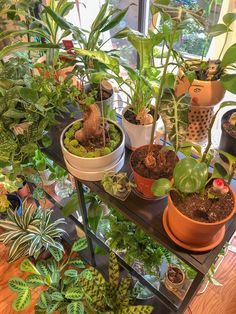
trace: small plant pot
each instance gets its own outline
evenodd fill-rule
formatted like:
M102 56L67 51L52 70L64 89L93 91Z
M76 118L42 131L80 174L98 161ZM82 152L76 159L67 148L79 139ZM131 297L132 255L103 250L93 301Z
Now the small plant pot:
M175 87L175 93L177 97L179 97L187 93L189 93L191 97L192 101L192 105L197 106L212 106L218 104L223 98L225 94L225 90L223 86L219 80L211 81L203 81L195 79L191 84L186 76L185 76L183 71L179 68L179 72L176 78Z
M108 110L113 108L114 98L114 91L112 85L108 82L106 83L110 85L112 91L111 96L107 98L102 101L96 100L96 103L101 111L102 113L103 111L106 112ZM91 84L87 83L86 85L85 83L85 92L88 93L92 90Z
M40 175L40 177L44 186L49 186L55 183L55 180L49 180L49 176L51 175L51 171L48 169L46 169L42 171L38 171Z
M18 189L17 193L20 198L24 200L25 199L30 195L31 195L31 192L28 184L25 180L23 183L23 187L19 189Z
M110 120L106 120L110 123L114 124L120 132L122 136L121 142L119 146L115 150L109 154L100 157L88 158L77 156L71 153L65 148L64 143L65 132L77 121L82 121L82 119L79 119L66 127L63 131L60 138L60 142L63 155L68 171L73 175L78 178L82 180L95 181L101 180L103 176L106 172L112 172L110 171L118 172L122 167L124 163L125 155L124 151L125 137L124 131L122 129L118 124Z
M219 147L219 149L228 153L236 157L236 138L232 136L229 132L226 131L223 125L230 117L235 111L236 113L236 109L232 109L224 114L221 121L221 128L222 132ZM227 162L227 159L222 155L221 154L221 158L225 161Z
M164 213L163 218L163 222L164 228L173 241L180 246L186 249L193 251L207 251L214 248L220 243L224 236L225 232L225 225L233 216L236 212L236 202L235 195L230 186L229 188L234 200L234 206L230 214L223 220L212 223L204 222L197 221L190 218L181 213L174 204L172 200L171 195L168 196L168 205Z
M191 105L189 109L188 120L187 140L197 143L205 143L208 137L208 132L210 125L211 122L214 115L214 107L210 106L204 107Z
M70 196L73 192L73 187L71 182L65 176L65 178L58 180L56 184L55 185L55 191L56 195L62 198L62 199Z
M152 124L146 125L137 125L132 123L125 119L124 115L125 113L129 108L130 107L128 107L123 110L122 117L122 125L124 129L125 133L125 144L127 148L133 151L141 146L149 144L151 136L152 128ZM157 123L159 122L156 122L156 130L157 128Z
M165 286L168 290L173 291L181 290L183 287L185 280L186 277L184 272L178 267L173 265L168 267L164 281ZM174 280L171 276L172 273L179 274L177 275L181 278L177 278Z

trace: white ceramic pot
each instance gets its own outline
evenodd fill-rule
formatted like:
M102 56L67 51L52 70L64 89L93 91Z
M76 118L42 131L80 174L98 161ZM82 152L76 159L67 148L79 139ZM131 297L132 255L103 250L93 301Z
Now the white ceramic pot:
M89 180L87 175L90 173L92 178L92 172L95 178L100 177L101 173L105 173L107 171L114 171L113 168L115 169L119 168L118 166L122 155L124 155L125 136L124 132L120 126L116 123L114 121L108 120L107 121L114 124L119 130L122 135L122 139L120 144L114 151L107 155L99 157L91 158L86 158L74 155L68 151L65 147L63 142L65 133L74 123L78 121L82 121L82 119L79 119L66 127L63 131L60 138L60 142L63 155L65 162L69 165L70 169L68 168L71 174L72 174L79 178L80 174L84 177L85 176L84 180ZM77 175L75 175L74 170L78 171ZM94 174L98 172L100 175L97 176ZM96 181L101 179L93 180L91 179L90 181Z
M105 168L99 168L99 170L90 171L86 171L81 169L75 168L64 158L66 166L69 172L74 176L81 180L90 181L100 181L103 177L106 172L116 172L120 171L124 164L125 158L125 152L124 152L121 157L118 161L110 165Z
M133 151L142 146L150 143L152 128L152 124L146 125L136 125L131 123L124 118L124 116L125 112L130 108L125 108L122 113L122 125L124 129L125 133L125 146ZM156 123L155 132L157 128L157 121Z

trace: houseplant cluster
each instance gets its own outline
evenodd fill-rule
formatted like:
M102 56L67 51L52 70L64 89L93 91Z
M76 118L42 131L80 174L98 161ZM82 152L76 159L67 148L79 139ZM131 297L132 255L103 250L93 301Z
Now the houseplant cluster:
M0 236L0 241L9 245L9 262L13 262L23 255L32 256L37 260L47 250L59 263L62 259L63 247L59 241L65 230L58 226L65 221L60 220L50 223L51 210L44 212L40 206L36 209L27 203L27 197L30 193L27 181L36 186L33 197L39 200L45 198L43 187L59 180L58 195L70 195L73 190L67 180L67 172L54 164L42 153L43 148L51 145L50 129L59 124L65 113L73 113L72 106L80 110L82 117L67 125L60 137L60 146L68 172L79 179L90 181L101 181L107 192L124 200L133 188L141 197L152 201L168 195L168 205L163 214L163 226L169 237L178 245L191 251L205 251L215 248L222 240L225 233L225 225L233 216L236 210L235 193L229 186L236 172L236 109L232 109L222 116L222 133L219 150L212 150L212 129L219 112L224 108L236 106L234 101L221 102L226 91L236 94L235 53L235 43L226 50L224 42L217 60L187 59L175 48L179 38L190 22L204 27L208 39L225 33L226 40L236 19L235 13L226 13L221 24L209 25L203 10L172 6L169 0L154 0L150 9L152 18L158 14L162 19L162 25L149 31L147 36L128 27L115 32L113 38L126 39L137 53L140 67L134 69L124 62L113 50L103 51L103 34L114 29L121 22L132 5L123 9L115 9L106 0L88 32L65 19L74 6L74 2L51 0L49 5L42 6L36 16L31 8L24 0L14 4L6 0L0 8L4 24L11 19L12 29L2 30L0 40L4 45L0 52L0 212L1 216L0 227L5 230ZM96 270L81 275L82 285L78 287L75 278L78 273L73 269L68 269L65 282L76 285L63 293L49 291L50 299L70 313L83 312L83 305L92 306L88 300L82 302L85 286L91 286L92 274L105 286L104 280ZM20 309L31 299L28 285L41 285L45 274L40 271L40 266L25 262L24 266L34 274L25 282L12 280L10 287L19 294L14 307ZM152 271L155 263L166 255L162 248L140 232L131 228L133 233L144 241L151 242L150 248L154 262L145 267ZM116 88L127 98L122 113L122 126L117 122L113 105ZM123 173L117 174L125 164L125 148L132 150L129 162L129 167L134 183ZM107 299L116 301L120 298L111 294L96 302L97 310L109 311L111 303L107 304ZM57 310L53 302L49 304L46 296L42 292L38 306L43 309L50 305L52 313ZM164 124L164 134L162 143L157 142L157 124L161 118ZM168 279L179 277L183 281L185 274L179 274L174 266L170 266L170 275ZM154 57L157 46L162 48L159 58ZM58 290L64 275L59 269ZM62 263L62 268L72 264L70 258ZM48 271L55 271L54 262L49 262ZM150 308L145 308L139 313L150 313ZM127 254L127 258L134 263L135 258ZM119 246L111 239L111 247ZM122 285L129 285L129 278ZM201 143L206 143L203 151ZM213 163L213 171L208 170Z

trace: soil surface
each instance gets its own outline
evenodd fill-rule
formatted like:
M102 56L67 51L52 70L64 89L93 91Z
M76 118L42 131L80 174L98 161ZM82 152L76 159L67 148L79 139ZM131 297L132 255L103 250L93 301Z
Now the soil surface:
M168 278L172 283L176 283L177 284L181 282L182 282L183 278L183 276L182 272L179 268L175 267L169 267L168 272Z
M105 146L104 143L104 137L102 133L101 135L96 137L92 136L92 137L84 141L81 141L80 144L81 145L88 151L91 152L95 151L96 148L100 148L104 147L108 144L110 140L108 131L106 129L105 132Z
M227 122L224 122L223 126L226 132L230 134L232 137L236 139L236 130L233 125L230 124L229 121L225 121Z
M204 197L202 197L196 193L189 195L183 200L180 195L175 192L176 191L171 192L171 197L174 204L181 213L190 218L197 221L209 223L213 223L225 219L232 212L234 204L233 198L230 192L223 194L219 193L218 198L210 199L208 197L208 189L206 189Z
M138 120L136 120L136 114L131 110L127 110L124 114L124 118L129 122L136 125L140 125L140 121ZM154 109L152 109L148 112L153 116L154 116Z
M106 100L112 96L113 92L114 91L109 92L104 90L103 89L101 94L100 88L99 90L98 88L96 99L96 101Z
M171 179L172 177L174 168L176 163L177 163L178 159L174 151L168 150L163 150L161 146L153 146L153 154L156 160L156 167L152 169L147 168L144 162L146 155L147 157L148 147L146 147L141 150L137 150L133 156L132 160L131 161L132 166L137 173L142 176L146 178L155 179L166 178Z

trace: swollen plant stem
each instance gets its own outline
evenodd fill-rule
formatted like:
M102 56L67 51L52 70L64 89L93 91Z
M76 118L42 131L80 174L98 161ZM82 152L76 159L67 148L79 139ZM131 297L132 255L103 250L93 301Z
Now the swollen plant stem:
M176 28L173 33L167 54L162 76L160 84L159 92L156 101L156 103L154 115L152 129L151 134L151 138L149 147L148 151L149 153L152 149L152 147L154 139L155 128L159 110L159 108L161 100L162 93L164 88L165 78L167 71L168 66L171 53L174 42L174 38L176 30Z

